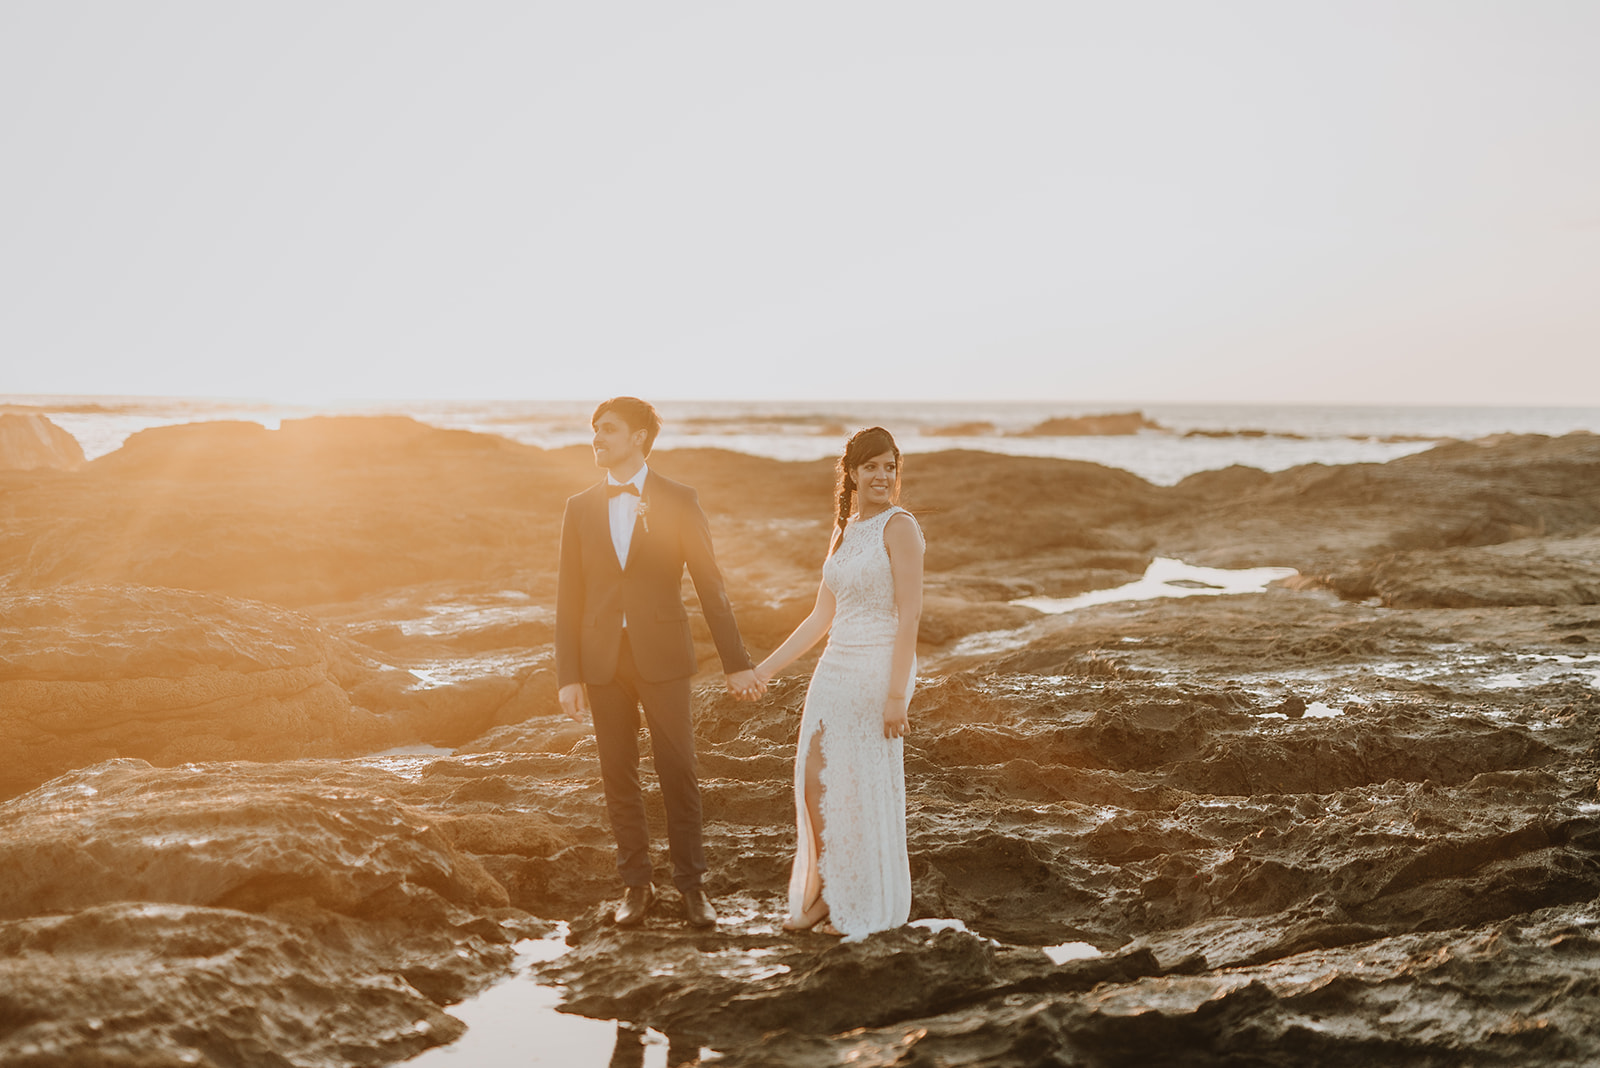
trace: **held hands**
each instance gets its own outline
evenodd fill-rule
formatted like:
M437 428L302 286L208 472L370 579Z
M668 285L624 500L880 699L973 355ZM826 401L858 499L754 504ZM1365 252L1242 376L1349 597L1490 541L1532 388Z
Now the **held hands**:
M764 693L767 687L766 681L759 678L753 668L737 672L729 673L726 677L728 691L741 700L753 701L759 699Z
M891 739L904 737L909 729L908 706L908 698L891 696L885 700L883 711L884 736Z
M586 689L580 682L559 687L558 696L562 710L570 719L583 724L589 722L590 710Z

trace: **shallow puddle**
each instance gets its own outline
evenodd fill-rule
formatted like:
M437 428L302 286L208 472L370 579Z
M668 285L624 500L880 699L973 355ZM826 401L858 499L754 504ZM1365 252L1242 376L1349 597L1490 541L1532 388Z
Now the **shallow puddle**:
M397 621L396 625L407 637L446 637L498 627L512 627L523 624L553 624L553 610L534 602L527 592L508 590L480 597L437 601L425 606L421 615Z
M438 760L455 755L454 749L424 744L417 744L395 747L354 758L361 763L382 769L410 782L419 782L428 769Z
M1488 689L1505 689L1529 687L1559 680L1563 675L1575 675L1586 680L1590 686L1600 688L1600 655L1575 656L1560 654L1517 654L1516 659L1529 666L1496 673L1485 678L1482 684Z
M1344 709L1334 707L1322 701L1315 701L1308 704L1299 718L1310 719L1343 717ZM1283 712L1269 711L1255 714L1260 718L1274 718L1287 720L1289 717Z
M1440 645L1434 657L1421 661L1382 661L1362 665L1359 670L1371 673L1378 683L1385 677L1463 688L1497 691L1529 688L1574 678L1600 690L1600 654L1579 655L1527 653L1487 653L1458 643ZM1517 665L1507 670L1508 663Z
M545 658L542 654L518 650L479 654L464 654L416 663L406 670L417 680L411 688L419 690L432 689L460 684L487 677L511 678L520 670L537 664Z
M519 942L512 976L446 1010L467 1025L468 1031L454 1043L428 1050L405 1064L425 1068L526 1068L533 1066L561 1066L565 1068L674 1068L715 1064L722 1055L687 1041L623 1021L594 1019L560 1011L564 988L540 980L536 967L567 954L567 925L561 922L549 937ZM755 983L786 972L788 967L770 962L777 948L727 949L710 955L721 973ZM1101 955L1090 943L1073 942L1040 948L1057 964ZM728 913L723 923L744 931L776 930L776 924L739 924L736 920L760 920L765 916L753 907ZM973 933L960 919L928 917L908 924L933 932L952 930ZM649 974L670 974L666 968Z
M565 923L551 937L520 942L513 976L446 1010L467 1025L468 1031L454 1043L429 1050L405 1064L419 1068L604 1068L610 1065L626 1065L632 1068L667 1068L712 1063L718 1058L714 1052L671 1040L660 1032L610 1020L598 1020L559 1011L564 990L559 986L542 983L530 972L535 965L555 960L567 952Z
M1032 597L1015 600L1010 604L1032 608L1048 615L1057 615L1088 607L1123 602L1199 596L1224 596L1263 592L1271 583L1298 574L1293 568L1267 567L1230 570L1189 565L1175 559L1156 557L1139 580L1119 586L1091 591L1068 598ZM1017 628L982 632L965 636L951 648L949 656L990 655L1026 646L1039 633L1036 623Z
M1094 958L1102 955L1102 951L1090 943L1084 942L1070 942L1041 948L1054 964L1060 965L1071 961Z
M365 760L422 758L431 759L446 757L454 755L455 749L423 743L398 746L368 754L361 758Z
M1029 597L1010 602L1049 614L1057 614L1103 604L1180 597L1233 595L1263 592L1271 583L1296 575L1296 569L1281 567L1263 567L1244 569L1225 569L1194 566L1175 559L1156 557L1141 578L1121 586L1091 591L1067 598Z

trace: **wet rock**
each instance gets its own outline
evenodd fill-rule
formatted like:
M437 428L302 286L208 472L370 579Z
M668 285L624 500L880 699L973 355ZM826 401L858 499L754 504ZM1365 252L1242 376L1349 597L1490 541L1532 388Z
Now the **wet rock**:
M1430 934L1400 935L1345 948L1309 951L1266 964L1203 975L1159 977L1104 985L1082 995L1007 996L952 1013L897 1022L894 1026L824 1036L794 1031L773 1032L724 1060L733 1066L922 1062L950 1065L1024 1066L1055 1062L1114 1068L1156 1063L1207 1068L1242 1063L1276 1066L1346 1063L1498 1065L1584 1063L1600 1053L1600 1040L1590 1020L1600 1004L1588 974L1600 961L1596 914L1592 905L1542 911L1504 924Z
M64 776L0 808L0 918L28 917L124 900L241 908L255 912L287 899L308 899L329 910L355 915L405 904L391 893L404 886L423 888L456 905L486 907L506 904L505 891L468 855L461 853L431 817L401 806L377 793L391 777L372 770L342 782L301 782L288 765L187 766L173 769L155 769L141 761L121 760Z
M712 893L726 919L711 933L685 929L669 884L664 811L645 748L643 776L663 904L640 932L617 932L601 919L619 891L591 728L556 714L547 630L559 502L597 476L584 449L551 453L389 421L334 420L269 431L241 424L152 435L72 476L47 470L6 476L0 573L13 597L115 573L304 606L303 613L163 591L144 606L179 635L186 615L219 633L129 653L108 609L80 640L65 610L29 624L30 682L156 686L162 716L179 717L170 681L314 666L349 702L422 745L366 758L209 762L175 769L99 764L10 803L32 805L0 862L11 930L158 900L167 918L132 959L157 962L148 989L202 1022L188 1031L125 1019L96 1039L85 1008L40 1015L65 980L41 951L20 953L23 1035L47 1036L59 1063L137 1048L248 1060L270 1049L299 1064L337 1056L286 1022L346 977L374 1024L331 1029L351 1064L409 1055L417 1041L392 1027L412 997L444 1004L502 973L523 911L572 924L572 954L549 969L577 1010L695 1034L733 1063L1147 1064L1583 1063L1597 1058L1591 994L1600 825L1595 793L1600 664L1583 653L1600 622L1572 598L1600 513L1593 436L1453 444L1386 465L1213 473L1165 488L1095 465L956 452L911 457L906 494L929 536L927 630L906 752L914 918L962 920L973 933L898 930L852 945L778 931L793 839L792 752L812 658L795 665L757 706L728 698L708 645L693 699ZM658 457L660 468L701 488L749 642L759 654L808 611L830 524L832 467L685 449ZM1304 581L1258 595L1117 604L1043 617L1008 602L1125 582L1158 553L1202 562L1301 566ZM174 964L182 926L258 939L278 1001L215 953ZM1350 572L1379 598L1378 561L1386 590L1422 589L1412 610L1342 600L1320 582ZM109 949L99 1003L133 1003L138 980ZM1104 955L1056 966L1039 947L1087 941ZM991 652L948 652L974 631L994 631ZM98 816L75 785L107 790ZM261 996L260 1025L235 1007Z
M336 626L272 605L193 591L119 586L65 586L0 596L0 742L10 742L13 758L0 773L0 798L32 787L61 772L115 757L136 757L164 767L195 760L280 759L352 754L412 743L456 745L496 727L559 711L549 653L519 650L485 656L392 655L346 640Z
M138 757L162 765L217 759L279 759L380 748L402 731L393 722L352 704L346 689L374 672L305 617L268 605L190 591L128 587L73 586L0 596L4 656L0 660L0 739L9 755L0 774L0 798L32 787L66 770L116 756Z
M354 951L338 925L317 929L263 915L191 906L113 903L64 914L0 922L0 997L5 1023L0 1032L0 1062L49 1068L109 1065L218 1066L244 1064L293 1064L321 1068L390 1064L459 1037L465 1028L424 995L370 944Z
M355 764L234 763L159 770L137 761L116 761L67 776L0 806L0 996L6 1026L0 1030L0 1061L37 1064L134 1063L288 1063L318 1065L387 1064L459 1036L461 1025L438 1009L477 990L509 967L512 941L548 929L524 914L504 909L506 893L467 849L552 851L560 837L535 815L463 815L442 819L391 797L423 790L389 773Z
M1296 695L1289 695L1280 704L1274 707L1272 711L1279 713L1290 719L1299 719L1303 717L1308 706L1304 699Z
M691 947L658 946L650 956L666 965L651 975L640 975L635 963L637 948L629 935L600 932L582 943L556 974L572 983L571 1007L596 1015L643 1019L667 1031L727 1041L749 1041L779 1027L796 1027L820 1034L915 1016L969 991L989 987L996 979L993 948L966 932L946 931L935 934L909 929L876 935L859 944L833 945L819 953L790 953L774 958L763 970L774 971L781 960L793 961L776 974L753 981L706 972ZM871 1000L861 998L865 990L872 990Z

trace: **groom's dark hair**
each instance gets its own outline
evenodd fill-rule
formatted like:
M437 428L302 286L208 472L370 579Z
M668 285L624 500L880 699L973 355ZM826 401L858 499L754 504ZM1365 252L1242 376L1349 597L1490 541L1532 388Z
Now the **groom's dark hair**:
M661 420L655 408L646 401L635 397L621 396L602 401L596 408L591 419L591 426L597 424L601 417L609 412L615 414L625 422L631 431L645 430L646 434L643 450L644 455L648 457L661 427Z

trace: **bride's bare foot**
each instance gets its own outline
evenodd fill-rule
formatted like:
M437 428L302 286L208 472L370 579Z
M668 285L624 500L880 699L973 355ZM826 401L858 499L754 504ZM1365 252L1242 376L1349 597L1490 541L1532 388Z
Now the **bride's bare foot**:
M818 925L827 921L830 914L825 906L814 914L808 913L803 914L799 921L784 920L781 926L784 931L792 933L808 931L817 929Z
M833 937L843 937L843 932L837 928L828 919L824 919L810 928L816 933Z
M830 915L830 910L825 900L820 897L813 902L810 908L803 911L798 921L785 919L781 926L784 931L794 933L817 929L817 925L827 920Z

